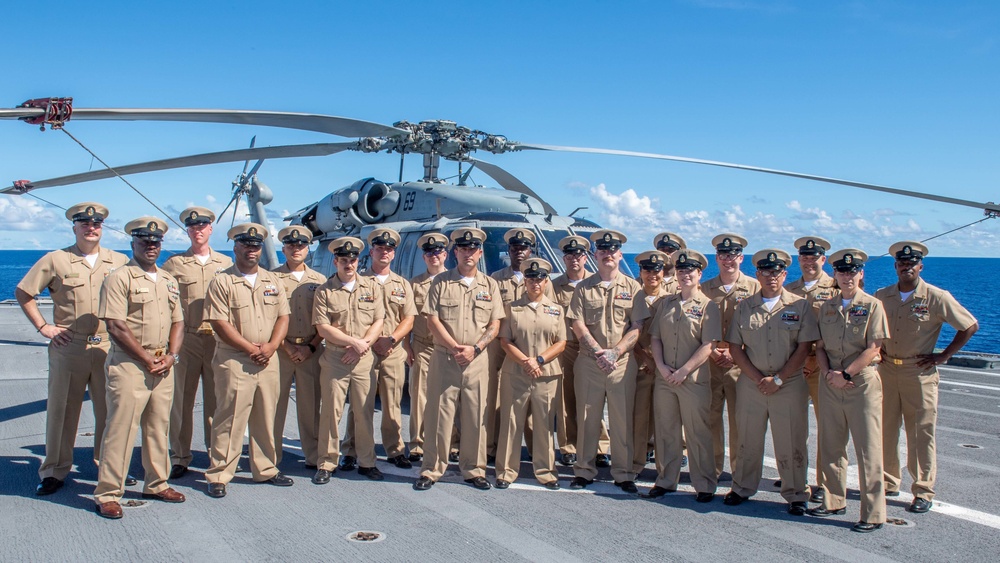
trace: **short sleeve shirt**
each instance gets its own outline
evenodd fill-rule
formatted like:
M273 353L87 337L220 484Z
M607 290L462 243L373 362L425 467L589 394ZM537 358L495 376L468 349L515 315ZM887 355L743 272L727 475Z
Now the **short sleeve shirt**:
M571 283L566 274L562 274L552 281L551 285L554 297L553 300L567 312L575 290L575 285ZM575 336L571 329L571 323L570 319L566 318L567 334L567 341L577 346Z
M502 305L506 307L515 300L524 296L525 292L523 277L519 279L515 272L511 266L506 267L491 274L490 277L497 281L501 299L502 299ZM552 288L551 282L545 289L545 295L554 301L555 297Z
M74 244L73 246L47 253L32 267L17 287L31 296L36 296L48 289L53 302L53 324L77 334L90 335L107 333L106 326L97 314L99 305L101 286L108 275L129 262L129 258L124 254L103 248L99 248L97 261L92 269L84 256Z
M410 280L414 301L415 308L418 313L414 320L412 333L415 338L428 343L432 340L432 336L428 327L426 319L422 314L426 300L430 285L434 278L430 273L424 272Z
M635 280L619 272L608 286L604 287L599 274L593 274L577 285L567 315L572 320L582 320L593 338L602 349L613 347L621 340L627 328L631 323L644 321L650 317L650 310L644 299L639 296L641 285Z
M180 296L185 318L185 325L190 329L210 328L209 324L203 321L204 300L210 281L217 275L233 266L233 260L227 256L212 250L204 266L190 249L183 253L172 256L165 262L162 269L171 274L176 280L180 289Z
M887 354L894 358L912 358L922 354L929 354L933 352L944 323L948 324L957 331L968 329L978 322L976 318L966 309L947 291L927 283L921 279L913 292L906 301L902 301L898 286L895 284L878 290L875 295L883 304L888 320L891 337L882 343Z
M543 295L535 307L530 306L526 296L517 299L507 307L507 316L501 323L499 336L506 339L529 358L535 358L555 343L566 340L566 327L563 309L551 299ZM562 374L561 362L551 361L542 366L543 376L553 376ZM502 369L507 372L519 372L521 367L512 356L506 355Z
M859 291L845 308L839 293L821 306L818 322L820 330L820 336L829 359L831 369L840 371L848 366L874 341L887 339L890 335L888 321L881 302L869 294Z
M209 285L205 300L204 321L228 321L248 342L261 343L270 341L274 326L279 317L289 315L290 309L280 278L274 273L258 267L256 284L252 287L235 265L213 278ZM220 347L232 349L216 332L215 337Z
M279 277L289 304L290 315L287 336L289 338L304 338L311 339L315 337L316 332L312 319L314 297L317 291L327 280L325 276L307 266L300 280L291 272L286 264L283 264L273 271Z
M381 285L373 278L359 275L355 277L356 282L352 290L348 290L338 276L335 274L317 291L314 302L313 315L313 324L318 325L323 324L332 326L352 338L362 338L374 322L385 318L384 300Z
M813 342L819 339L819 333L812 308L806 300L784 289L774 307L770 312L764 304L763 295L759 292L739 303L736 308L733 321L728 331L726 340L733 346L743 346L752 364L764 374L772 374L777 372L785 365L800 343Z
M805 281L801 278L786 285L785 289L798 296L806 299L815 312L818 312L823 302L831 298L838 293L834 279L821 270L820 275L815 284L807 290Z
M664 291L654 296L650 299L643 288L637 293L637 298L641 299L646 302L650 313L649 319L655 318L658 310L668 293ZM650 350L651 337L650 332L652 323L647 321L643 326L638 338L636 346L642 348L647 351Z
M417 315L417 309L415 304L412 286L408 281L394 272L390 272L384 283L380 283L375 275L369 271L364 274L365 277L370 277L383 287L383 304L385 312L385 318L382 336L390 336L404 317Z
M162 269L157 269L155 282L135 262L131 261L124 267L117 270L108 276L101 289L100 302L98 315L105 320L125 321L128 329L143 348L150 349L166 348L172 323L183 321L183 310L179 297L179 289L176 280L168 273Z
M651 322L650 333L651 339L659 340L662 346L663 355L662 362L676 369L685 364L703 344L722 340L721 315L718 305L698 290L689 300L683 301L680 294L675 294L662 298L658 303L657 311ZM710 376L706 362L699 369L699 373L693 375L692 379L697 382L707 381Z
M422 312L428 316L437 317L454 340L460 345L470 346L475 344L491 322L502 319L505 315L496 280L477 271L470 287L463 280L457 268L437 275L429 287L427 299Z
M736 306L741 302L760 290L760 285L757 280L740 272L737 279L727 293L720 277L713 278L704 284L702 290L707 296L718 304L722 315L722 327L724 335L731 325Z

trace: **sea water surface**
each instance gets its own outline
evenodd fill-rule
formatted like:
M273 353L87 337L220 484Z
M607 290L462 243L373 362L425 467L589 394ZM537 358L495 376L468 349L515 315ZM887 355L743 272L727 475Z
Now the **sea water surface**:
M1000 258L957 258L932 256L926 258L922 276L927 282L950 291L979 320L980 328L966 347L966 351L990 353L1000 353L1000 317L995 312L1000 306L1000 294L992 290L993 273L1000 267ZM39 250L0 250L0 300L13 299L15 287L35 262L47 252ZM872 258L866 267L865 278L866 291L873 294L876 289L896 282L893 260L888 257ZM703 276L704 281L718 274L718 270L713 255L708 255L710 263ZM938 343L941 348L948 344L955 332L945 325ZM789 270L787 281L792 281L801 276L796 262ZM160 264L170 256L183 251L163 250ZM747 257L741 270L752 276L753 270ZM634 262L635 254L626 254L624 259L628 260L634 271L639 271ZM832 272L827 265L827 274Z

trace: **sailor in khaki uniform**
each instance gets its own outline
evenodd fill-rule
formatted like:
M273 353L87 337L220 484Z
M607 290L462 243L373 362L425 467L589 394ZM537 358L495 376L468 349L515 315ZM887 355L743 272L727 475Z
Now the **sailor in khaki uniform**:
M430 286L436 276L446 271L445 262L447 256L448 238L440 233L427 233L420 237L417 243L427 270L410 280L416 309L418 313L414 320L410 339L404 339L404 343L408 348L410 410L409 421L410 448L409 462L422 461L425 432L425 411L427 400L427 373L434 346L432 335L422 312Z
M935 433L937 411L939 375L936 366L944 363L964 346L978 329L978 321L949 292L926 283L920 276L929 249L917 241L900 241L890 247L889 254L894 256L898 283L878 290L874 296L881 300L887 315L891 337L883 341L884 355L878 369L883 385L882 419L885 482L887 495L895 496L899 492L901 477L898 443L900 425L905 426L907 447L907 467L913 483L911 489L915 499L907 510L917 513L927 512L932 506L936 476ZM935 354L934 349L944 322L957 331L952 340L940 354Z
M312 481L316 484L327 484L340 456L339 424L349 393L355 425L355 438L360 474L372 480L383 480L384 476L376 466L373 419L365 413L372 411L376 392L372 367L374 362L371 346L381 336L385 315L382 287L374 277L359 276L357 272L358 256L365 244L355 237L344 236L331 241L328 248L335 256L336 273L316 292L313 311L313 323L327 344L320 360L321 382L320 432L318 469Z
M787 284L785 288L795 294L806 299L813 308L813 312L817 314L823 302L833 297L837 290L834 279L823 270L826 259L826 254L831 248L830 243L824 239L816 236L805 236L795 240L794 245L798 250L798 259L802 276L797 280ZM803 374L809 386L809 393L817 423L820 419L818 395L821 377L816 359L815 344L810 349L803 370ZM822 503L824 497L822 463L819 446L817 447L815 464L817 480L817 485L811 488L810 502Z
M567 318L567 341L564 351L559 357L563 374L560 380L558 401L561 406L557 423L557 437L560 453L560 463L565 466L573 466L577 460L576 447L578 435L574 367L579 351L579 344L572 332L570 322ZM569 307L576 286L591 273L586 269L586 260L590 253L591 242L584 237L573 235L561 239L558 244L566 271L551 283L556 302L566 311ZM602 416L596 463L596 467L610 467L610 438Z
M277 465L282 461L282 441L293 379L296 391L296 413L301 447L306 469L316 469L318 465L318 454L320 399L320 376L319 359L322 352L322 339L312 323L313 300L317 289L327 281L327 277L306 265L313 234L301 224L283 228L278 234L286 262L274 270L284 286L284 291L289 303L290 314L287 334L280 347L277 355L280 374L280 383L278 401L276 406L274 431Z
M546 295L545 289L550 283L551 264L543 259L531 258L522 262L521 270L524 275L525 293L506 307L506 315L501 324L499 340L506 352L500 389L501 422L496 464L496 488L505 489L517 478L520 465L520 451L525 424L529 412L534 413L535 425L531 450L535 478L548 489L559 489L558 474L555 465L552 425L556 408L561 366L557 359L565 347L566 327L563 309Z
M382 286L385 316L381 334L373 344L375 383L382 410L380 433L388 462L407 470L413 466L406 455L406 449L402 434L401 400L406 377L405 366L407 352L401 343L408 339L417 312L410 283L390 269L397 247L401 240L399 233L386 227L371 231L367 238L370 248L371 268L361 275L373 278ZM356 456L353 439L354 428L353 417L349 417L343 447L345 459ZM364 414L370 421L374 416L374 400L370 412ZM340 467L345 468L346 463L342 462ZM347 412L354 410L352 405Z
M488 379L488 357L481 353L498 334L500 322L504 315L497 282L477 269L486 235L482 230L463 226L452 232L450 238L454 246L458 267L434 277L422 313L426 318L435 342L427 379L426 438L420 478L414 484L415 490L428 490L445 473L448 463L448 453L455 416L458 409L462 426L459 465L464 480L482 491L492 488L485 477L486 461L486 439L485 422Z
M105 323L97 316L100 288L106 276L129 261L126 255L100 247L103 222L108 215L108 209L97 203L85 202L69 207L65 215L72 223L76 241L72 246L46 254L30 270L17 286L15 296L25 315L40 334L51 341L48 347L49 362L48 391L46 406L45 456L38 471L41 482L36 489L36 495L50 495L62 487L73 465L73 451L85 392L89 389L95 418L93 459L98 462L107 417L104 365L110 345ZM33 297L49 289L53 304L52 323L46 322Z
M143 497L173 503L184 502L185 496L167 485L170 462L168 435L174 380L173 368L178 359L183 337L183 316L177 281L169 274L155 265L160 254L162 237L168 228L165 222L153 217L142 217L128 223L124 231L132 236L133 260L107 277L101 289L98 316L106 322L112 343L106 360L108 419L102 447L99 474L95 495L98 514L107 518L117 519L122 517L121 499L137 433L141 425L144 475Z
M703 503L714 500L717 482L709 416L712 398L710 369L707 362L715 342L722 340L721 315L718 305L700 291L699 284L707 259L700 253L687 248L673 254L679 291L662 299L651 322L651 352L657 372L653 393L657 475L655 486L648 493L648 497L657 498L676 491L680 477L685 437L690 458L690 481L696 492L696 501Z
M621 246L628 240L621 232L601 229L590 236L595 245L598 273L587 278L576 287L567 316L572 322L572 329L580 344L580 351L575 366L579 437L577 449L579 458L574 468L575 477L570 488L584 488L592 483L597 474L595 459L605 403L608 407L612 454L612 476L617 486L627 493L637 493L632 470L633 448L632 423L635 395L636 361L630 353L649 314L649 309L645 301L636 297L642 285L620 272Z
M675 277L675 266L673 262L673 256L678 250L687 249L686 241L679 235L669 232L664 232L659 234L654 238L653 243L656 249L666 255L667 259L664 265L662 285L664 290L667 294L672 294L678 292L678 283Z
M875 367L883 341L889 337L888 322L881 302L861 289L867 255L860 250L849 248L834 253L829 257L840 292L821 306L818 321L821 339L817 343L817 360L823 375L820 391L820 406L819 441L823 462L824 484L827 490L822 507L808 510L812 516L824 517L846 513L847 442L849 437L853 440L857 454L861 501L860 521L853 527L853 531L865 533L881 528L886 519L886 509L883 478L882 423L882 382Z
M653 421L653 389L656 378L656 365L651 352L650 323L645 323L634 348L634 355L638 366L637 370L634 413L633 414L633 442L634 446L632 471L637 476L642 472L652 454ZM636 256L635 261L639 265L642 288L636 297L645 301L650 310L650 319L655 316L662 298L668 295L662 283L665 264L669 261L673 270L672 260L668 255L660 251L646 251Z
M280 473L277 467L274 437L274 419L280 384L280 369L274 355L287 334L290 309L280 277L258 266L263 240L268 235L265 227L255 223L244 223L229 230L227 236L234 241L235 264L210 281L205 300L204 319L211 323L217 342L214 358L217 407L213 422L210 466L205 475L210 496L220 498L226 495L226 486L233 479L242 451L243 437L249 423L250 449L250 466L254 481L267 482L279 486L292 486L293 480Z
M174 395L170 424L171 470L170 479L177 479L184 475L192 460L193 413L200 380L201 380L204 440L206 452L210 452L211 428L216 404L213 359L216 342L211 324L203 319L205 295L209 284L214 277L232 266L232 258L211 249L209 242L216 216L211 210L201 207L190 207L181 212L180 217L191 243L189 249L166 260L162 268L174 277L178 283L185 324L185 335L180 354L182 359L174 369Z
M761 285L761 290L738 304L726 338L734 361L741 370L737 386L737 423L739 427L739 455L736 460L731 491L723 500L726 505L737 506L756 494L762 474L766 432L770 426L781 485L781 495L789 503L788 512L796 516L805 516L809 494L807 479L808 461L807 442L808 438L807 385L802 375L802 367L813 343L819 336L813 311L808 301L782 288L792 258L785 252L774 248L756 252L752 260L757 269L756 276Z
M743 261L743 252L748 243L746 239L735 234L726 233L713 237L712 244L716 250L716 261L719 268L719 275L703 284L703 292L720 306L723 335L728 330L737 304L760 290L759 282L741 272L740 267ZM723 418L724 406L728 413L730 470L734 470L738 451L739 430L736 417L736 384L739 377L739 368L734 364L726 342L719 342L710 359L713 398L711 415L717 476L721 474L724 466L726 442Z

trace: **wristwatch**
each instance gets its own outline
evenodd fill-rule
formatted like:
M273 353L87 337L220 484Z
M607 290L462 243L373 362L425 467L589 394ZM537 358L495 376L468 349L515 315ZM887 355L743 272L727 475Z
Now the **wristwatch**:
M772 377L774 382L777 386L781 386L783 382L782 380L776 372Z
M391 335L388 337L391 343L391 345L395 345L397 342L397 340Z
M853 376L852 376L845 370L843 371L842 372L843 378L848 381L851 381Z
M175 364L179 363L180 362L180 358L179 354L171 354Z
M474 355L477 356L481 354L482 353L482 349L477 345L475 345L473 346L474 350Z
M310 349L311 353L315 353L316 351L316 346L314 345L310 342L311 343L307 343L307 347Z
M538 355L536 358L536 362L540 367L544 365L545 361L544 357L542 355Z

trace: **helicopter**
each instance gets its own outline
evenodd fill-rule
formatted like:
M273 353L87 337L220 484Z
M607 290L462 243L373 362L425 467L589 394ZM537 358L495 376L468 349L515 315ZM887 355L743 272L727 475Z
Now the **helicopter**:
M744 170L896 194L980 209L989 217L1000 216L1000 205L803 173L732 163L645 152L526 143L463 126L449 120L401 121L386 125L351 118L314 114L242 110L174 109L73 108L72 98L41 98L26 101L16 108L0 109L0 119L16 119L42 127L60 128L71 119L84 120L204 122L281 127L354 138L344 142L257 147L208 153L115 167L35 182L21 180L0 191L6 194L25 194L33 190L155 171L244 160L244 169L233 183L233 195L226 209L246 198L252 221L267 224L265 207L274 198L270 188L256 177L266 159L329 156L345 151L400 154L399 176L395 182L364 177L284 217L284 221L309 228L319 246L311 255L311 267L329 276L334 272L333 256L325 243L341 236L366 237L374 228L389 227L400 233L402 239L396 253L394 270L408 279L426 270L416 240L427 231L448 234L456 228L473 226L488 233L479 270L492 273L508 265L503 234L513 228L531 229L537 237L534 255L546 259L554 266L553 277L563 272L557 241L571 234L587 237L602 228L592 221L574 216L581 208L563 216L525 183L497 165L472 156L482 151L498 155L523 151L556 151L646 158ZM413 181L403 180L403 159L410 154L423 156L423 177ZM448 183L438 175L442 159L458 164L458 183ZM270 269L279 265L272 236L266 240L261 262ZM497 187L469 184L469 175L476 168L497 182ZM365 269L369 257L365 249L359 267ZM596 264L588 257L588 269L596 272ZM445 266L454 267L453 257ZM621 265L629 275L628 264Z

